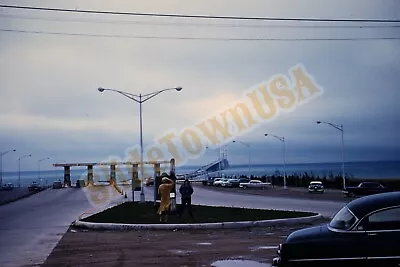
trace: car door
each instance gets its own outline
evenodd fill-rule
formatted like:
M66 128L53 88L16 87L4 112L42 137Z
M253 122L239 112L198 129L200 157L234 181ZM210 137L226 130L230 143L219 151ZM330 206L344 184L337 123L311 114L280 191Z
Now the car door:
M364 244L366 245L366 255L368 263L375 266L398 266L400 263L400 207L393 207L377 211L365 217L359 225L364 228L365 232Z
M252 189L253 188L258 188L260 185L258 181L250 181Z

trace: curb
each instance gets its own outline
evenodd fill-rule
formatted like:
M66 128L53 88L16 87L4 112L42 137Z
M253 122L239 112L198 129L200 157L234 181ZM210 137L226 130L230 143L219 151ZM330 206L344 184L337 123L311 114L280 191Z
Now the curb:
M107 223L98 223L84 222L79 220L75 221L72 225L76 227L89 229L102 230L158 230L199 229L236 229L254 227L267 227L274 226L293 225L297 224L310 223L314 222L323 218L322 214L313 215L313 216L297 218L279 219L270 220L252 221L232 222L210 223L177 224L129 224Z

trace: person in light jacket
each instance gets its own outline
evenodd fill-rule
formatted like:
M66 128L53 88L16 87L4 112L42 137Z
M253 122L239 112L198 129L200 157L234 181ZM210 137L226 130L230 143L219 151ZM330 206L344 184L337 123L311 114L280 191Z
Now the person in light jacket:
M174 187L174 181L170 179L169 178L168 174L164 173L160 176L162 177L161 182L161 184L158 189L158 194L160 195L161 199L159 208L157 213L159 214L161 223L167 223L168 219L168 215L171 203L170 196L170 194Z

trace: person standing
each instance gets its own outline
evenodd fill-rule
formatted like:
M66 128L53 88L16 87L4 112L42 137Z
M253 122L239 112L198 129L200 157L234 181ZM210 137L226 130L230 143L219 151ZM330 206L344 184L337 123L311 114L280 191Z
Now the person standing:
M171 204L170 195L171 192L174 187L174 181L170 179L169 178L168 174L164 173L161 176L161 184L158 189L158 193L160 196L161 200L159 208L157 213L159 214L161 223L166 223L168 220L168 214L170 207Z
M181 186L179 190L179 191L181 195L181 206L178 214L180 218L181 218L184 211L186 207L187 207L189 215L194 222L193 211L192 213L191 197L194 191L192 186L189 180L186 178L184 182Z

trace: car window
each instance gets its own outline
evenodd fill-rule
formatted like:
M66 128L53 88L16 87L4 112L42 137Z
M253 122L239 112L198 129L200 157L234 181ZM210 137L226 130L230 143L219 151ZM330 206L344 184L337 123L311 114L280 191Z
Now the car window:
M365 230L390 230L399 229L400 231L400 208L398 207L399 208L394 208L381 211L375 213L370 215L369 217L365 218L364 226Z
M345 206L336 214L329 224L330 227L341 230L346 230L350 229L353 224L355 223L356 219L356 217L351 213L347 207L348 206Z
M382 186L378 183L367 183L366 182L365 187L370 188L379 188Z

